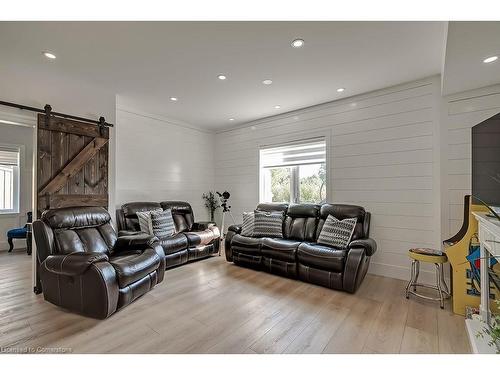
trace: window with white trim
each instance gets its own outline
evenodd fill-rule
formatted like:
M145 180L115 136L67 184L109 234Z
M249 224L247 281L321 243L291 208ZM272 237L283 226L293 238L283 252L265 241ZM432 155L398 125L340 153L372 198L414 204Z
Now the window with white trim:
M326 203L327 180L326 171L326 140L322 138L261 148L259 157L260 161L260 202L316 203Z
M0 214L11 213L19 213L19 191L20 187L19 180L20 152L19 147L1 146L0 144Z

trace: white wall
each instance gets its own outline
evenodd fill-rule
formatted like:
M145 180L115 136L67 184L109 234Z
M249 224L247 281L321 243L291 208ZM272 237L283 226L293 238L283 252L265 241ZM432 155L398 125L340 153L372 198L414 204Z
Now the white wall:
M469 91L443 98L441 120L444 134L442 145L443 171L443 238L448 238L457 232L462 224L463 212L463 196L471 193L471 127L500 112L500 84L480 89Z
M0 251L8 250L8 246L6 232L11 229L24 226L27 219L26 213L31 210L32 192L32 179L33 137L34 129L30 126L8 125L0 123L0 145L14 145L20 147L20 177L19 214L0 214ZM15 248L25 248L27 243L23 240L14 240L14 244ZM4 119L13 120L11 116L7 116L0 110L0 119Z
M214 134L167 119L148 114L142 113L136 109L122 108L118 99L118 106L116 115L117 121L117 144L116 187L117 205L133 201L148 201L181 200L191 203L197 220L207 220L209 215L202 201L202 193L214 188Z
M226 189L231 192L233 211L237 220L241 219L241 212L254 209L258 202L258 150L260 146L275 144L322 135L327 137L327 156L329 160L329 179L328 198L330 202L360 204L372 213L371 236L378 242L379 249L372 261L370 272L405 279L409 274L408 248L419 246L439 247L441 235L440 208L440 140L439 121L440 85L439 76L417 81L265 119L248 124L241 128L219 132L216 139L216 188L220 190ZM433 278L433 273L426 267L423 271L423 278Z

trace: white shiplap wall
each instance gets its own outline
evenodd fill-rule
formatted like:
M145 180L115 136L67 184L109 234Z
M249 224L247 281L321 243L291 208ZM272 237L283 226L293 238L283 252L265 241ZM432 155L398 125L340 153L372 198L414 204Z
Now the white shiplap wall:
M440 178L439 121L440 85L439 76L417 81L253 122L240 128L218 132L215 142L215 185L217 189L230 191L232 208L237 221L241 221L241 212L255 209L259 199L258 173L258 148L263 146L325 135L327 140L328 176L329 181L328 198L330 202L360 204L372 213L371 235L378 243L379 249L372 262L370 272L405 279L409 276L409 263L406 253L409 248L416 246L439 246L441 234L440 207ZM433 277L429 269L423 269L423 277Z
M116 185L117 207L126 202L137 201L148 201L181 200L190 202L195 212L196 219L205 220L209 217L202 201L201 194L214 188L214 134L181 124L176 123L170 120L146 114L127 108L117 108L116 119L117 146Z
M463 196L471 193L471 127L500 112L500 85L475 90L461 93L443 98L442 103L442 122L445 132L442 145L444 162L443 179L443 234L446 239L457 232L462 224L463 212Z

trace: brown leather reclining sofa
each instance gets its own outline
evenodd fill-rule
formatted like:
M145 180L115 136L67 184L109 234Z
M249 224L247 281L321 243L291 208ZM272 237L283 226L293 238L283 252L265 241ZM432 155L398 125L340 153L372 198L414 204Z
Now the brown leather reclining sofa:
M375 241L369 238L370 213L360 206L340 204L325 204L321 205L309 204L259 204L256 210L271 212L283 212L283 238L260 238L241 236L241 225L229 226L225 241L226 260L242 266L257 268L334 289L344 290L352 293L356 291L364 278L368 269L370 258L375 252L377 247ZM330 214L340 220L356 217L357 221L351 241L346 249L340 249L318 244L317 240L325 221Z
M118 237L112 226L109 213L102 207L73 207L45 211L39 220L33 222L33 231L37 247L37 253L39 264L39 274L45 300L57 305L93 318L104 319L146 293L163 280L165 269L165 255L156 237L147 235L126 236Z
M124 204L116 212L118 230L120 236L139 233L140 229L137 216L137 212L148 211L158 209L171 209L176 231L174 235L168 238L160 239L160 245L164 251L166 259L166 268L170 268L176 266L195 260L208 257L208 256L219 253L220 241L220 232L214 222L195 222L192 208L189 203L181 201L165 201L160 203L154 202L133 202Z

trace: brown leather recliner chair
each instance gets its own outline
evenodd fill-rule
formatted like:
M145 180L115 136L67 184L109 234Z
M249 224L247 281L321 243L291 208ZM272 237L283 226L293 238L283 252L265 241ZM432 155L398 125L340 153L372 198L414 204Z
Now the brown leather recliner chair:
M163 280L165 267L165 257L156 237L146 235L117 237L112 225L109 213L101 207L73 207L45 211L39 220L33 222L33 232L37 247L37 254L40 265L40 279L45 300L57 305L93 318L104 319L146 293Z
M140 233L140 229L137 216L137 212L148 211L158 209L171 210L176 230L175 234L169 237L160 239L160 245L164 251L166 259L166 269L184 264L191 261L208 257L219 252L220 242L220 231L214 222L195 222L194 215L191 205L187 202L181 201L164 201L160 203L154 202L134 202L123 204L120 209L116 209L116 215L119 234L129 235Z

